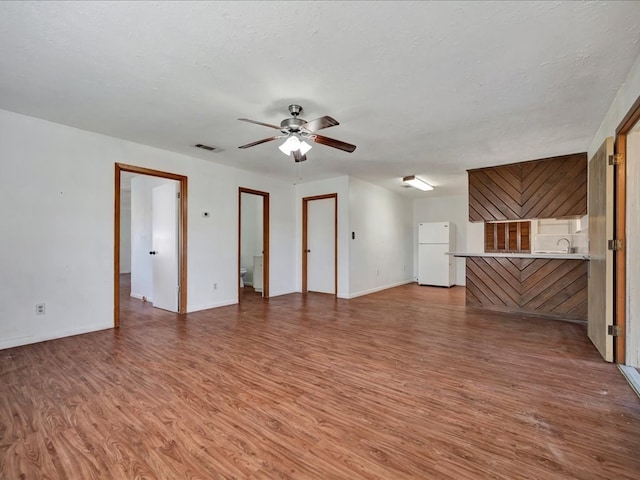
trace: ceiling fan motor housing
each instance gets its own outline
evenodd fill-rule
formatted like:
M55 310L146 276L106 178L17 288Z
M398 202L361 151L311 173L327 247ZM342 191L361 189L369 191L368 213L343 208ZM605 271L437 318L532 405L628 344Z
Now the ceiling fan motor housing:
M282 121L280 126L283 133L295 132L299 131L301 126L308 122L306 120L294 117L295 118L289 118Z
M302 112L303 108L302 106L295 104L293 104L288 106L288 108L292 116L296 117Z

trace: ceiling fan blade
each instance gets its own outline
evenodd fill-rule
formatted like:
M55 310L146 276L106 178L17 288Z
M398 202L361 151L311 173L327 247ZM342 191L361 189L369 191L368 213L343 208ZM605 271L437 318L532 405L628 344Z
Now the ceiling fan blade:
M356 149L356 146L351 144L334 139L327 137L319 135L314 135L309 137L315 142L351 153Z
M279 130L282 129L279 127L274 125L248 119L244 118L238 118L238 120L246 122L264 126L272 128Z
M237 148L244 149L254 146L281 138L280 136L274 136L272 137L266 138L261 140L244 145L243 145Z
M301 162L306 161L307 158L306 155L301 154L299 150L294 150L292 152L295 162L297 163Z
M305 129L310 132L314 132L318 130L334 126L339 125L338 121L329 116L324 116L308 122L300 126L301 129Z

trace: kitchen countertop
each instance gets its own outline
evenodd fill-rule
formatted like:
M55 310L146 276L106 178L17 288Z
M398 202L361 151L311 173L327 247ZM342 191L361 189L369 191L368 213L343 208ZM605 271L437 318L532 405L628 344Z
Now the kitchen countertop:
M502 257L509 258L529 258L552 259L589 260L589 255L584 253L564 253L560 252L530 253L480 253L458 252L448 252L445 254L457 257L494 257L498 258Z

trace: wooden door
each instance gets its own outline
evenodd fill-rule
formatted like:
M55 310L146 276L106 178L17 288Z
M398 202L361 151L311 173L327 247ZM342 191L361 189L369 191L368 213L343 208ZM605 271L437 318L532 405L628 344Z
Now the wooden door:
M613 154L613 138L606 139L589 163L588 199L589 197L589 251L590 257L588 291L588 336L606 361L613 361L613 338L608 331L609 326L613 325L613 251L608 249L608 240L614 239L613 224L613 167L608 165L609 156Z

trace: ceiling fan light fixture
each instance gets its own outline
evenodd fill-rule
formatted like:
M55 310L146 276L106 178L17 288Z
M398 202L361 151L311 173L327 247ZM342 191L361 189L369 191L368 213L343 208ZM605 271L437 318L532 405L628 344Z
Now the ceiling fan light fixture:
M305 155L312 147L307 143L301 140L295 135L290 135L287 139L279 148L284 154L288 156L294 151L299 150L301 155Z
M304 155L310 150L311 150L312 146L307 143L308 142L302 141L301 140L299 149L301 154Z
M432 186L423 180L413 175L403 177L403 182L415 188L419 189L423 191L428 191L433 190L433 186Z

